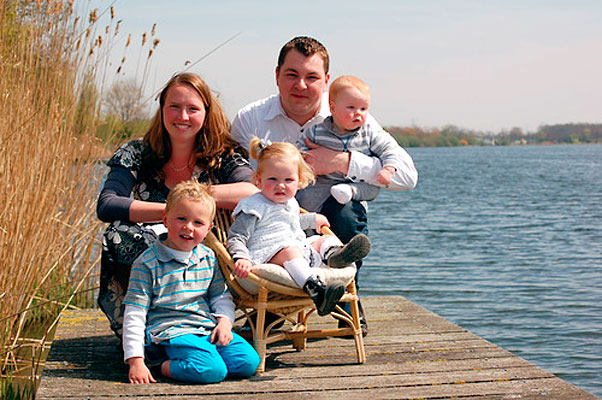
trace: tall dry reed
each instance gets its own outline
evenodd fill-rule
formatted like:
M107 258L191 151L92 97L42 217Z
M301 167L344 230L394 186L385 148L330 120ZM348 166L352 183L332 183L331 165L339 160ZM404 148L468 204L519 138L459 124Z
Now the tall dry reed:
M94 135L99 100L98 73L105 74L106 61L120 28L111 6L110 22L104 28L98 28L99 10L75 10L78 1L18 1L0 0L0 371L3 379L10 375L22 375L24 370L31 369L32 382L36 381L40 369L36 367L51 330L62 310L72 304L76 293L88 294L89 300L97 282L100 222L95 218L95 203L102 174L99 160L107 154L105 147ZM33 322L44 324L37 340L24 340L24 332ZM20 358L24 351L30 354L26 363Z

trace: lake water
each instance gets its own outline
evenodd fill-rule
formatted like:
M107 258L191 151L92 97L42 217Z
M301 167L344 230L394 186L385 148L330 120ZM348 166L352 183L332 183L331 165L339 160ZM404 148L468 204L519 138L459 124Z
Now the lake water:
M419 171L419 185L410 192L381 192L378 198L369 205L369 225L373 248L359 275L362 296L401 295L417 303L556 375L598 396L602 396L602 145L425 148L408 149Z

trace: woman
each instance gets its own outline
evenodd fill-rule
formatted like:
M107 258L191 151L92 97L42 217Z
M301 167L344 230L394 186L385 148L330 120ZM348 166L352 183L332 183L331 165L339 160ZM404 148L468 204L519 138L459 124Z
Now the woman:
M126 291L132 263L164 229L160 223L168 192L178 183L192 179L211 183L214 196L219 207L233 208L240 199L257 192L257 188L249 182L252 171L237 144L230 137L230 124L220 105L205 82L195 74L183 73L173 77L159 94L160 107L154 117L150 128L143 139L135 139L121 146L107 163L110 170L98 200L97 215L102 221L110 223L103 236L100 287L98 302L101 309L107 316L116 335L121 338L124 307L122 301Z

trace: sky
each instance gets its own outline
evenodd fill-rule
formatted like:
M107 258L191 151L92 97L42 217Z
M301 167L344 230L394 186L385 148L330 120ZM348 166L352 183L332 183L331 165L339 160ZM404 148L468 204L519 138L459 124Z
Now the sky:
M384 126L415 126L431 128L453 125L465 129L493 132L517 128L533 133L540 125L579 122L602 123L602 0L424 0L377 0L367 1L341 0L292 2L279 0L164 1L152 0L89 0L101 12L113 4L116 19L122 20L119 34L112 43L113 58L108 62L109 80L146 77L144 86L147 93L156 92L173 74L189 68L184 63L195 64L188 70L202 76L217 94L230 119L244 105L276 92L275 69L278 52L284 43L298 35L313 36L326 46L331 56L331 77L356 74L371 87L371 113ZM143 74L144 57L139 50L143 31L150 35L154 23L156 27L155 37L160 40L147 66L147 75ZM115 74L129 32L133 43L127 50L131 52L119 76ZM101 17L108 21L108 12Z

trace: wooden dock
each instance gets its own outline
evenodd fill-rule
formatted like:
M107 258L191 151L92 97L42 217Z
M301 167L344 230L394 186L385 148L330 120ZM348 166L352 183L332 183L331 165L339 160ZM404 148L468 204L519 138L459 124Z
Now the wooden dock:
M157 384L133 385L127 384L127 368L116 345L117 341L110 332L107 321L99 310L69 312L61 319L36 399L109 399L123 397L139 399L161 398L175 396L187 399L213 398L226 399L296 399L300 398L323 399L445 399L449 398L494 399L593 399L597 397L564 381L534 365L399 296L362 298L370 329L366 342L367 364L356 365L353 341L337 338L309 341L306 351L296 352L286 341L269 346L266 371L247 380L228 380L218 384L204 385L185 385L161 378ZM332 323L329 317L315 317L314 324Z

